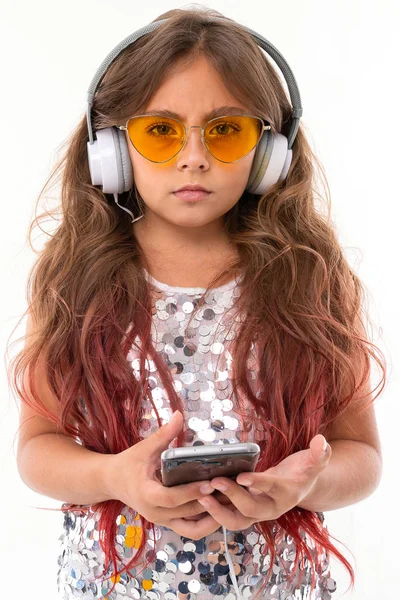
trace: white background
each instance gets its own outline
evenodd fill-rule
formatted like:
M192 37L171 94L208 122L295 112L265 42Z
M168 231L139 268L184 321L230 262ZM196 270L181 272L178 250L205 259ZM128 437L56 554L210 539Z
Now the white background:
M324 513L330 532L350 549L355 559L341 543L337 545L356 569L356 590L345 593L349 583L347 573L333 557L333 576L339 585L335 598L358 600L396 597L397 593L398 494L394 481L398 473L399 372L398 267L399 256L398 127L398 70L399 48L395 43L399 21L395 14L395 2L288 0L284 2L260 2L251 0L235 5L225 0L216 0L208 5L265 36L284 55L297 80L304 110L302 120L313 148L325 166L332 195L332 216L348 260L355 266L369 293L369 311L374 324L373 341L385 352L389 365L387 389L375 404L384 457L384 472L379 488L368 498L352 506ZM0 110L1 128L1 290L1 347L3 356L7 340L26 307L26 276L35 258L25 239L32 218L34 203L56 160L57 151L86 110L86 91L97 68L111 49L127 36L167 10L186 4L155 0L151 3L95 0L61 2L1 0L0 7L1 80ZM62 530L63 514L32 507L60 507L61 503L33 492L20 481L16 468L14 436L18 425L16 402L8 390L3 357L1 372L0 452L1 468L1 532L2 598L55 600L58 540ZM34 239L38 252L46 238L36 229ZM24 333L25 320L11 338L15 340Z

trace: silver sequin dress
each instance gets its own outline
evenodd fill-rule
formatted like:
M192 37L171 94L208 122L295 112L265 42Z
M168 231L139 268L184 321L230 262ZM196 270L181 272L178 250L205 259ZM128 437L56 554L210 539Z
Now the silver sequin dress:
M113 568L110 564L106 577L100 578L104 568L104 553L100 548L98 514L94 511L81 515L67 511L64 515L63 532L60 538L57 580L59 597L65 600L104 598L111 600L146 598L154 600L233 600L254 597L264 581L270 565L270 554L261 553L266 539L252 526L240 532L220 529L199 540L186 538L163 526L155 526L156 537L147 541L148 549L156 549L156 560L145 570L133 568L113 578ZM204 288L172 287L156 280L146 272L147 279L154 287L152 338L156 348L169 364L176 391L182 398L187 435L187 445L233 443L263 440L264 433L255 420L246 439L242 439L239 418L229 397L231 387L229 375L232 358L228 345L235 335L235 328L229 318L229 312L240 289L240 278L211 290L204 305L185 333L185 327L197 301L204 292ZM324 553L322 573L318 576L315 588L311 588L311 566L306 558L299 564L294 564L296 551L293 539L275 523L273 529L277 554L273 571L261 598L285 600L329 600L336 589L336 581L330 577L330 563ZM133 557L140 542L140 516L126 505L117 519L116 549L119 555L126 558L125 564ZM172 412L153 361L148 360L146 365L153 400L164 423L170 419ZM147 399L144 407L148 426L140 432L145 438L158 428L156 414ZM137 351L133 345L128 355L135 376L139 378L139 363ZM288 582L284 567L303 571L299 582ZM251 357L247 365L250 377L256 386L256 362ZM303 531L313 557L316 551L312 539ZM323 524L324 513L316 513ZM113 591L108 593L115 580L117 584ZM227 560L228 551L232 560Z

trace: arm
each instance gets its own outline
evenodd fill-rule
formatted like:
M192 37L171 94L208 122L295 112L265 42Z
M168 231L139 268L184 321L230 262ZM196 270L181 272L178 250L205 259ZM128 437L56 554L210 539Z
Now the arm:
M309 493L297 506L311 511L320 512L338 509L358 502L372 494L379 484L382 472L382 461L377 451L371 446L364 442L345 439L337 439L328 442L332 448L332 455L329 463L325 470L320 474L314 486Z
M362 391L365 398L353 401L330 426L324 434L332 449L332 455L329 463L325 470L320 474L311 490L298 506L312 511L319 512L333 510L356 503L372 494L379 484L382 473L382 453L374 405L370 401L372 397L371 386L369 380Z
M19 454L17 463L20 476L26 485L38 493L69 503L84 505L88 505L112 499L108 491L109 483L110 462L114 455L101 454L88 450L72 439L58 433L45 433L30 438L25 444Z
M110 470L109 464L113 455L100 454L89 450L70 437L61 434L55 423L40 415L23 401L21 405L20 425L17 458L17 467L21 478L28 487L41 494L72 504L89 505L111 499L108 493L109 474ZM40 356L34 379L37 393L43 405L54 415L60 416L60 406L58 400L53 394L47 382L44 356ZM26 345L30 344L30 338L36 328L32 315L28 313L26 333ZM31 392L28 372L24 371L24 387L26 395L31 398ZM73 419L67 417L70 426L74 425Z

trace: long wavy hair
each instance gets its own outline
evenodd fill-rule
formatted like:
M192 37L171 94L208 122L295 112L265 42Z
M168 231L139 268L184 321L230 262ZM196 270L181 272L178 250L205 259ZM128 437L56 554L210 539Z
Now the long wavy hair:
M286 180L275 184L265 195L257 196L245 191L235 206L224 215L226 230L240 257L222 266L205 292L242 272L242 292L236 303L237 314L243 316L234 350L232 386L245 434L246 418L240 399L246 397L258 417L258 440L262 452L256 471L272 468L289 455L307 448L314 435L325 432L351 402L366 408L380 395L386 382L385 357L368 339L363 304L364 286L347 262L330 219L330 191L323 168L312 151L301 123L293 147L293 159ZM28 282L28 308L37 326L22 350L14 357L9 373L11 385L21 400L58 426L60 432L98 453L117 454L140 441L141 401L147 396L155 411L159 426L163 425L146 381L145 362L149 356L155 363L173 409L185 413L168 367L151 342L152 294L143 269L151 270L134 235L130 216L116 205L113 196L91 185L87 153L88 132L85 114L67 141L63 158L58 161L37 200L54 177L61 177L61 205L34 218L29 229L30 246L33 227L45 217L61 212L61 219L30 270ZM144 109L175 61L205 56L229 88L253 113L268 119L273 131L287 133L292 108L275 69L248 32L232 19L221 20L221 13L205 7L170 10L156 19L170 19L126 48L108 69L91 107L95 130L123 123L133 114ZM349 562L336 548L317 513L296 506L275 520L254 524L265 539L261 552L272 554L266 583L275 561L274 531L277 523L296 543L296 561L309 559L314 572L321 573L320 549L333 554L347 569L354 587L354 572ZM119 570L115 546L116 520L123 507L122 501L112 500L89 506L68 504L57 510L100 511L101 544L106 557L106 567L112 562L116 576L140 563L150 531L154 534L154 524L142 517L142 533L133 558ZM34 387L34 377L41 356L49 384L60 405L60 418L50 412L42 403ZM246 376L246 362L253 345L258 352L260 392L256 397ZM135 188L120 195L118 200L137 216L145 207ZM372 357L382 370L381 387L375 397L367 393ZM138 337L142 376L138 381L126 357ZM306 532L314 541L318 550L314 559L300 532ZM325 199L329 209L327 216L317 210L316 201ZM176 445L185 445L185 428L176 439ZM324 195L316 190L321 180L324 185ZM155 555L146 552L147 566ZM201 298L192 316L204 305Z

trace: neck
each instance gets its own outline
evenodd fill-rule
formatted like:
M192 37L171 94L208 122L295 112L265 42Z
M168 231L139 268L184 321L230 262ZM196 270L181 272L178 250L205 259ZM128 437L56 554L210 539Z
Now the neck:
M134 235L146 257L159 257L161 264L170 263L177 263L180 267L186 262L193 267L193 263L220 262L221 254L233 253L232 245L221 220L199 227L184 227L162 220L156 215L147 211L146 216L132 225Z
M233 246L225 231L221 229L221 224L213 224L201 227L183 228L170 223L158 225L153 226L153 221L146 221L147 213L144 218L133 224L135 238L138 242L147 262L150 274L159 281L173 286L190 287L207 287L212 279L230 262L236 261L239 256L237 248ZM220 284L231 281L232 274L223 279Z

